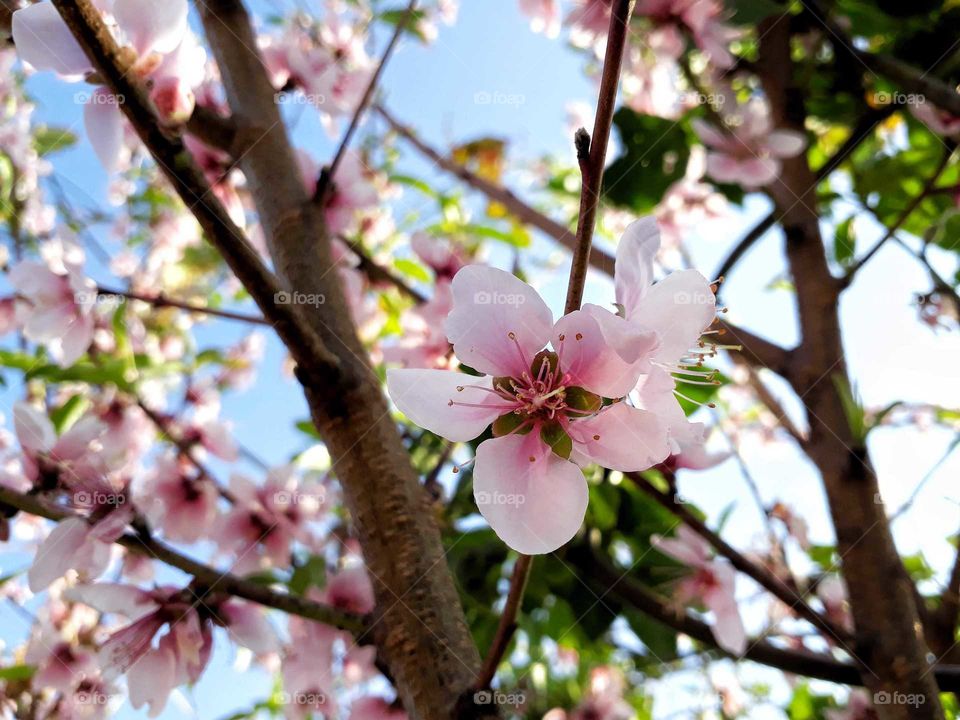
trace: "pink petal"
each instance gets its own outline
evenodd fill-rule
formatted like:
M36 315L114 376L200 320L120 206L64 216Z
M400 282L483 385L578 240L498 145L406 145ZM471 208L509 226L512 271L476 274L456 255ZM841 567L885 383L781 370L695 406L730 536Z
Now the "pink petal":
M676 381L666 370L654 366L649 374L643 376L637 386L638 407L656 414L666 426L671 442L671 451L678 452L685 446L692 446L704 441L704 427L702 423L690 423L674 392Z
M448 338L454 346L454 351L461 362L483 373L496 376L520 377L523 372L528 372L534 355L544 347L550 336L552 325L552 316L548 307L534 289L511 274L495 268L478 265L468 265L460 270L452 281L453 307L445 325Z
M20 58L38 70L51 70L63 76L80 76L93 70L91 63L52 3L40 2L23 8L13 13L12 20L12 35Z
M633 389L641 373L647 366L647 356L657 346L656 334L645 332L598 306L567 314L556 323L552 344L558 353L561 370L571 377L570 384L582 387L603 397L616 398L623 396Z
M730 148L731 144L731 139L728 134L722 131L711 124L699 118L694 118L691 122L691 126L702 142L710 147L722 150L726 150Z
M167 0L160 2L153 0L115 0L113 11L114 17L139 55L143 56L153 52L164 54L171 52L179 45L187 28L187 18L188 8L186 0Z
M256 654L265 654L277 651L279 647L276 633L267 620L264 611L253 604L239 601L230 601L221 605L220 612L227 622L230 635L241 645L251 650Z
M18 292L35 302L39 300L46 304L58 302L63 294L64 278L52 272L45 264L34 261L23 261L11 268L8 275L9 282Z
M650 412L638 409L621 402L608 407L595 416L570 423L568 433L573 441L578 460L585 459L607 468L626 472L645 470L662 461L668 456L670 449L666 426L659 417Z
M79 585L69 590L67 594L71 600L81 602L101 612L122 614L133 620L138 619L157 609L157 605L149 593L137 587L115 583L95 583L97 584Z
M588 502L587 484L580 469L574 464L554 454L539 438L539 433L532 432L526 435L510 435L484 441L477 449L474 476L474 494L480 512L500 538L514 550L527 554L540 554L552 552L570 540L580 528Z
M734 593L735 587L735 569L725 564L713 563L714 576L719 585L705 594L703 599L705 606L715 614L715 621L712 630L719 646L736 656L741 656L747 648L747 635L738 608Z
M75 567L78 554L88 542L89 527L85 520L78 518L70 518L59 523L51 532L39 547L33 563L28 572L28 584L31 591L37 593L48 587L51 583L66 574L68 570Z
M695 347L703 332L713 321L716 314L716 300L709 283L700 273L694 270L683 270L669 275L651 288L637 308L637 314L631 319L645 329L655 331L659 337L660 344L654 356L657 360L673 365L688 354Z
M766 146L771 154L776 157L783 158L793 157L801 153L806 146L807 142L805 136L798 132L790 130L775 130L768 135L766 139Z
M492 393L493 378L489 376L476 377L453 371L425 369L392 369L387 371L387 387L389 395L398 408L415 424L454 442L471 440L481 434L495 419L511 410L513 406Z
M706 159L706 171L708 175L716 181L722 183L731 183L740 184L743 180L744 176L744 172L742 168L742 163L739 157L719 152L708 152Z
M367 570L360 564L341 570L330 577L324 590L325 601L334 606L343 609L359 614L366 614L372 612L375 606L374 590Z
M145 704L149 705L148 717L157 717L165 706L170 693L174 689L176 680L176 659L171 649L163 647L151 649L136 662L127 673L127 683L129 696L132 706L137 709Z
M106 678L112 679L126 672L138 662L150 648L153 638L166 621L157 613L150 613L112 634L102 645L98 654L99 664Z
M653 262L660 245L660 233L656 219L652 216L646 216L631 223L626 229L617 248L615 267L615 280L616 300L626 311L625 317L630 318L634 309L653 281Z
M703 568L709 561L710 547L707 542L686 525L681 525L678 529L674 538L665 537L658 535L651 536L651 543L656 549L680 562L695 568Z
M99 160L108 173L118 170L124 139L124 120L117 102L109 92L99 87L94 93L90 101L84 107L83 116L87 135Z
M740 177L739 182L744 188L749 189L760 187L769 184L779 175L781 167L780 161L772 157L764 158L755 158L743 161L740 165Z
M46 414L42 413L31 404L20 401L15 404L13 412L15 432L22 447L29 452L36 453L48 452L54 445L56 441L56 434L53 424Z

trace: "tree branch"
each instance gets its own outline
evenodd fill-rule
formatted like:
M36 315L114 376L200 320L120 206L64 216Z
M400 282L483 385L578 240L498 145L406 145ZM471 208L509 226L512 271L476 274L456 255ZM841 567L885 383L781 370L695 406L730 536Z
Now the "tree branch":
M582 569L586 576L594 579L603 589L621 598L655 620L704 644L734 659L740 659L719 648L709 625L692 617L646 588L611 564L609 560L594 551L592 567ZM848 685L863 686L863 671L855 665L838 661L827 655L800 649L782 649L762 639L750 639L744 658L792 674ZM960 691L960 666L945 665L934 667L933 674L944 691Z
M228 594L288 613L334 626L357 634L364 633L368 626L365 618L302 597L280 593L263 584L251 582L208 566L184 555L147 534L126 533L115 542L131 551L149 558L159 560L192 576L210 591L215 587ZM0 485L0 503L34 515L56 521L82 516L43 502L39 496L19 493Z
M582 129L578 133L578 155L582 172L581 196L576 236L577 242L572 260L565 307L565 313L570 313L580 308L589 260L591 255L592 241L600 199L607 151L615 108L621 68L631 12L631 0L614 0L611 6L611 15L607 38L592 139ZM589 143L589 154L584 161L585 141Z
M54 0L54 5L103 79L114 93L124 98L121 108L169 181L202 226L207 236L248 291L307 373L328 378L337 374L338 363L306 324L297 306L274 302L281 287L217 199L179 137L171 134L160 126L145 93L128 66L129 62L90 0Z
M340 370L339 378L298 375L305 390L313 421L330 452L374 587L380 620L375 628L377 644L395 682L400 697L411 719L450 717L463 702L478 717L492 710L472 706L473 687L480 669L480 656L474 646L444 554L440 533L384 398L380 382L369 366L365 350L356 333L332 258L330 238L320 209L312 202L299 176L297 163L260 56L249 16L240 0L211 0L196 3L205 32L222 77L231 112L238 129L257 139L240 159L277 273L292 290L324 298L306 317L313 331L337 354Z
M332 188L337 170L364 113L369 105L384 70L402 34L413 17L416 9L417 0L410 0L404 13L397 23L393 33L375 71L371 76L363 95L352 116L346 131L329 166L323 170L318 180L314 195L314 202L322 207Z
M800 594L797 588L792 587L763 567L753 562L712 531L684 505L671 496L664 494L638 473L625 473L637 486L660 505L675 515L705 540L722 556L728 559L735 568L752 579L780 600L789 608L820 630L825 631L835 640L845 641L849 639L848 633L813 609Z
M115 296L146 303L158 308L176 308L192 313L203 314L221 318L262 325L271 325L271 323L261 316L252 315L191 304L187 302L173 299L161 293L157 295L148 295L125 290L114 289L98 285L97 292L100 297L108 297Z
M943 719L937 686L926 662L927 649L923 639L914 586L895 547L883 504L877 501L879 488L861 437L857 437L848 422L837 384L848 386L838 309L842 283L831 275L826 259L815 204L796 201L817 183L804 155L784 160L780 176L768 189L781 215L786 239L786 252L796 291L802 341L793 357L791 383L809 409L811 432L805 449L821 473L829 503L856 631L856 652L864 667L863 680L871 692L904 693L923 696L923 703L915 707L876 704L879 720ZM769 19L759 25L760 45L758 70L770 107L774 126L803 131L805 115L801 90L794 85L790 25Z

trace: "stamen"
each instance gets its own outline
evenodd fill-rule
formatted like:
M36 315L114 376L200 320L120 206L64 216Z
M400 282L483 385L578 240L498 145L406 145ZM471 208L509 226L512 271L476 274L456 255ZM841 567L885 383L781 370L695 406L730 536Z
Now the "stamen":
M459 473L461 469L466 468L475 461L475 457L474 457L458 465L454 465L452 471L455 474Z
M696 405L701 407L705 406L712 409L716 408L716 404L712 402L706 403L701 402L689 397L675 389L673 391L675 395L688 401Z
M511 331L508 334L508 338L513 341L520 355L524 367L530 367L531 365L530 361L528 361L520 345L515 332Z

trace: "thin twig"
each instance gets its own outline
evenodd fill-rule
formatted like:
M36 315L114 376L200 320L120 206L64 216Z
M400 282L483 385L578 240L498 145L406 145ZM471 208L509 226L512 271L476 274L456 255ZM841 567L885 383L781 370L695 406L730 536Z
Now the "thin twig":
M957 147L949 140L945 142L947 147L933 175L928 179L920 193L914 197L892 224L888 226L887 231L882 238L875 243L847 272L844 278L844 283L849 284L854 277L887 242L892 239L897 232L910 216L928 196L947 167Z
M520 606L532 564L532 556L521 554L517 558L511 577L510 586L506 602L489 651L484 661L480 676L477 682L477 689L483 689L489 687L496 673L497 667L505 654L517 626L516 620L520 610Z
M208 315L231 320L263 325L272 325L265 317L201 306L167 297L162 293L155 295L151 295L125 290L115 289L98 285L97 292L99 296L115 296L143 302L158 308L177 308L188 312Z
M416 11L417 0L410 0L403 16L399 18L391 38L384 52L376 69L370 79L358 106L356 107L348 127L329 166L322 171L317 183L313 201L319 205L323 205L333 187L337 170L364 113L369 105L384 70L400 38Z
M571 265L565 307L565 314L579 309L581 305L603 179L607 148L610 136L631 9L631 0L615 0L612 6L592 138L588 138L584 129L577 132L577 148L582 174L581 197L576 236L577 240ZM589 156L584 162L585 138L589 139Z

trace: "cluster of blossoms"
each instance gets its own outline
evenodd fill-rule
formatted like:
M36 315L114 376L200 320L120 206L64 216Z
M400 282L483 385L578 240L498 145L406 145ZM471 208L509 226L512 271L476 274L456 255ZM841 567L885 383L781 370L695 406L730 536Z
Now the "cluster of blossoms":
M493 437L478 445L473 473L475 497L480 511L503 540L517 551L531 554L550 552L568 541L579 530L589 498L581 467L593 463L622 472L644 470L703 440L703 425L689 422L674 395L676 382L673 373L702 374L686 367L701 360L700 338L715 319L715 298L710 283L695 271L678 272L653 285L653 260L659 246L659 232L653 217L631 224L618 247L616 271L616 313L590 304L553 322L550 310L534 289L507 272L474 264L460 269L451 281L452 306L444 327L458 362L474 374L435 369L395 369L388 371L388 390L397 407L415 423L453 442L471 441L492 425Z

